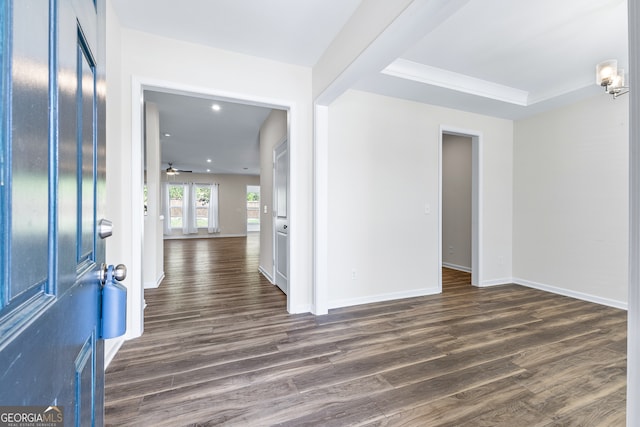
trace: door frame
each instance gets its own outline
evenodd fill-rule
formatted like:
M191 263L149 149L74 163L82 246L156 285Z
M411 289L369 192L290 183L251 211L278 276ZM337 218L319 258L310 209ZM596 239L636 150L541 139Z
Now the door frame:
M151 90L181 95L210 97L212 99L283 110L287 111L287 136L289 143L290 166L289 177L294 176L291 170L297 170L298 166L294 153L297 147L296 142L291 137L291 129L295 129L299 120L299 108L294 101L258 96L254 94L224 91L206 87L201 87L170 81L134 76L131 83L132 120L131 125L131 169L132 177L131 206L140 206L140 209L132 209L130 218L132 227L131 242L132 257L129 276L131 279L127 307L127 332L124 338L129 339L141 336L144 329L144 294L142 272L142 256L144 236L144 213L142 204L144 179L144 90ZM295 282L293 277L289 277L289 295L287 295L287 310L290 314L299 310L294 304L301 292L300 284ZM295 250L299 239L292 237L296 235L295 227L291 226L288 252L296 263L297 253L304 252ZM290 224L295 222L296 216L295 203L290 211ZM296 196L290 191L290 199Z
M472 215L471 244L472 251L471 282L472 286L482 286L482 222L483 190L482 179L483 136L481 131L470 130L441 124L439 134L438 157L438 259L438 282L439 292L442 292L442 242L443 238L442 233L442 192L443 170L443 135L451 135L471 138L472 150Z

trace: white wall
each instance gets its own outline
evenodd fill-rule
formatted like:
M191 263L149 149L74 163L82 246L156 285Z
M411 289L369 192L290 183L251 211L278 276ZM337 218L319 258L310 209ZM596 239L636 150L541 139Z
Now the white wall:
M261 177L254 175L218 174L183 173L179 175L170 177L169 182L177 184L192 183L210 184L219 183L219 211L220 233L209 234L207 229L199 229L197 234L183 235L182 229L172 230L172 234L164 238L172 238L215 237L235 237L247 235L247 185L258 185ZM167 182L167 175L163 173L161 177L162 183Z
M109 163L114 174L118 174L119 183L112 182L119 190L118 222L116 226L122 237L112 241L111 252L129 266L129 276L126 282L129 292L128 339L142 334L142 270L139 250L140 238L136 223L142 220L141 205L131 205L138 191L136 182L141 181L141 167L137 162L141 148L141 132L133 132L137 127L132 119L140 101L139 90L141 85L145 88L169 88L183 92L193 92L249 101L263 105L290 108L291 164L291 264L290 277L292 286L288 309L292 312L306 312L311 308L312 264L312 178L309 172L312 167L311 69L282 63L178 41L131 30L113 28L109 36L113 40L120 40L120 57L111 59L119 61L121 81L109 89L109 102L120 107L119 123L111 122L107 138ZM110 67L116 72L114 62Z
M442 258L444 266L464 271L471 272L472 262L472 138L463 136L444 134L443 138L442 169Z
M357 91L349 91L329 106L329 181L328 222L329 306L333 307L437 292L439 287L438 207L439 195L439 142L441 125L478 131L483 134L482 177L483 208L481 284L508 282L511 278L512 226L512 185L513 125L511 121L453 110ZM424 214L427 203L432 213Z
M261 127L259 136L260 142L260 153L261 173L260 177L261 197L261 203L260 252L259 263L260 269L271 282L274 283L275 277L274 269L273 238L273 150L287 135L287 112L283 110L273 110L269 115Z
M521 283L616 306L624 307L627 301L628 227L628 97L612 100L610 96L604 94L587 100L515 123L514 176L514 277Z

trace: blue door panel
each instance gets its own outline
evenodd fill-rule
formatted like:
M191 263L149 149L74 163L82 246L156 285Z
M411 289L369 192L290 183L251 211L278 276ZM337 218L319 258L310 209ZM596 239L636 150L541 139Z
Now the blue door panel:
M95 241L95 171L94 167L95 157L94 137L95 133L94 123L95 117L95 78L93 61L80 29L78 35L77 55L78 67L77 71L78 81L77 101L78 133L78 199L79 203L77 212L78 222L77 260L79 264L94 261L93 257Z
M49 104L48 91L48 40L49 4L40 0L23 0L13 4L13 20L31 22L30 26L14 26L12 50L12 77L11 128L12 134L10 150L11 164L11 222L10 245L11 261L9 265L11 285L8 290L8 302L14 300L32 288L43 289L43 285L48 281L48 221L49 147L47 143L49 134ZM38 63L45 67L35 67ZM33 289L30 296L37 290Z
M78 309L78 305L95 306L99 303L99 296L93 291L94 284L83 284L74 288L74 298L60 298L46 310L24 331L6 344L0 351L0 401L2 405L51 405L56 404L64 407L65 420L69 421L66 425L73 425L76 401L76 362L90 336L97 336L97 327L91 314ZM95 344L95 368L97 376L104 368L102 361L104 356L102 340L97 340ZM52 328L51 325L65 325L75 325L69 328ZM51 339L55 334L55 342Z
M96 221L104 212L105 127L104 92L96 89L104 86L104 0L9 0L0 2L0 65L3 69L0 90L0 231L0 326L0 405L63 406L65 425L103 425L104 352L100 332L101 289L98 270L104 259L104 241L96 237Z
M75 413L76 425L77 427L94 425L94 397L95 359L95 335L91 335L82 348L76 359L75 364L76 373L75 378L75 396L76 402Z

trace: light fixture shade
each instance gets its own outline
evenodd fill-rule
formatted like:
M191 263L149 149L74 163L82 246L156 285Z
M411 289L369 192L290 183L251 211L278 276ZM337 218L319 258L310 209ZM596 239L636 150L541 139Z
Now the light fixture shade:
M624 73L624 69L619 69L616 75L613 79L612 86L615 88L620 88L624 87L625 83Z
M601 86L606 86L611 85L618 74L617 65L617 60L607 60L600 63L596 66L596 83Z

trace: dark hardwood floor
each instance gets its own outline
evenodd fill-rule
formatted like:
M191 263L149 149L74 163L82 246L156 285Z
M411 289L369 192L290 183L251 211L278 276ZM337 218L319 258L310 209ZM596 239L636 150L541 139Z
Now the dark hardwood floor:
M515 285L480 288L471 287L469 274L443 269L444 294L337 309L325 316L287 315L285 296L258 273L258 238L240 238L165 241L165 279L159 289L146 291L145 332L141 338L126 342L106 372L106 424L114 426L181 426L185 425L300 426L619 426L625 425L626 363L626 312Z

